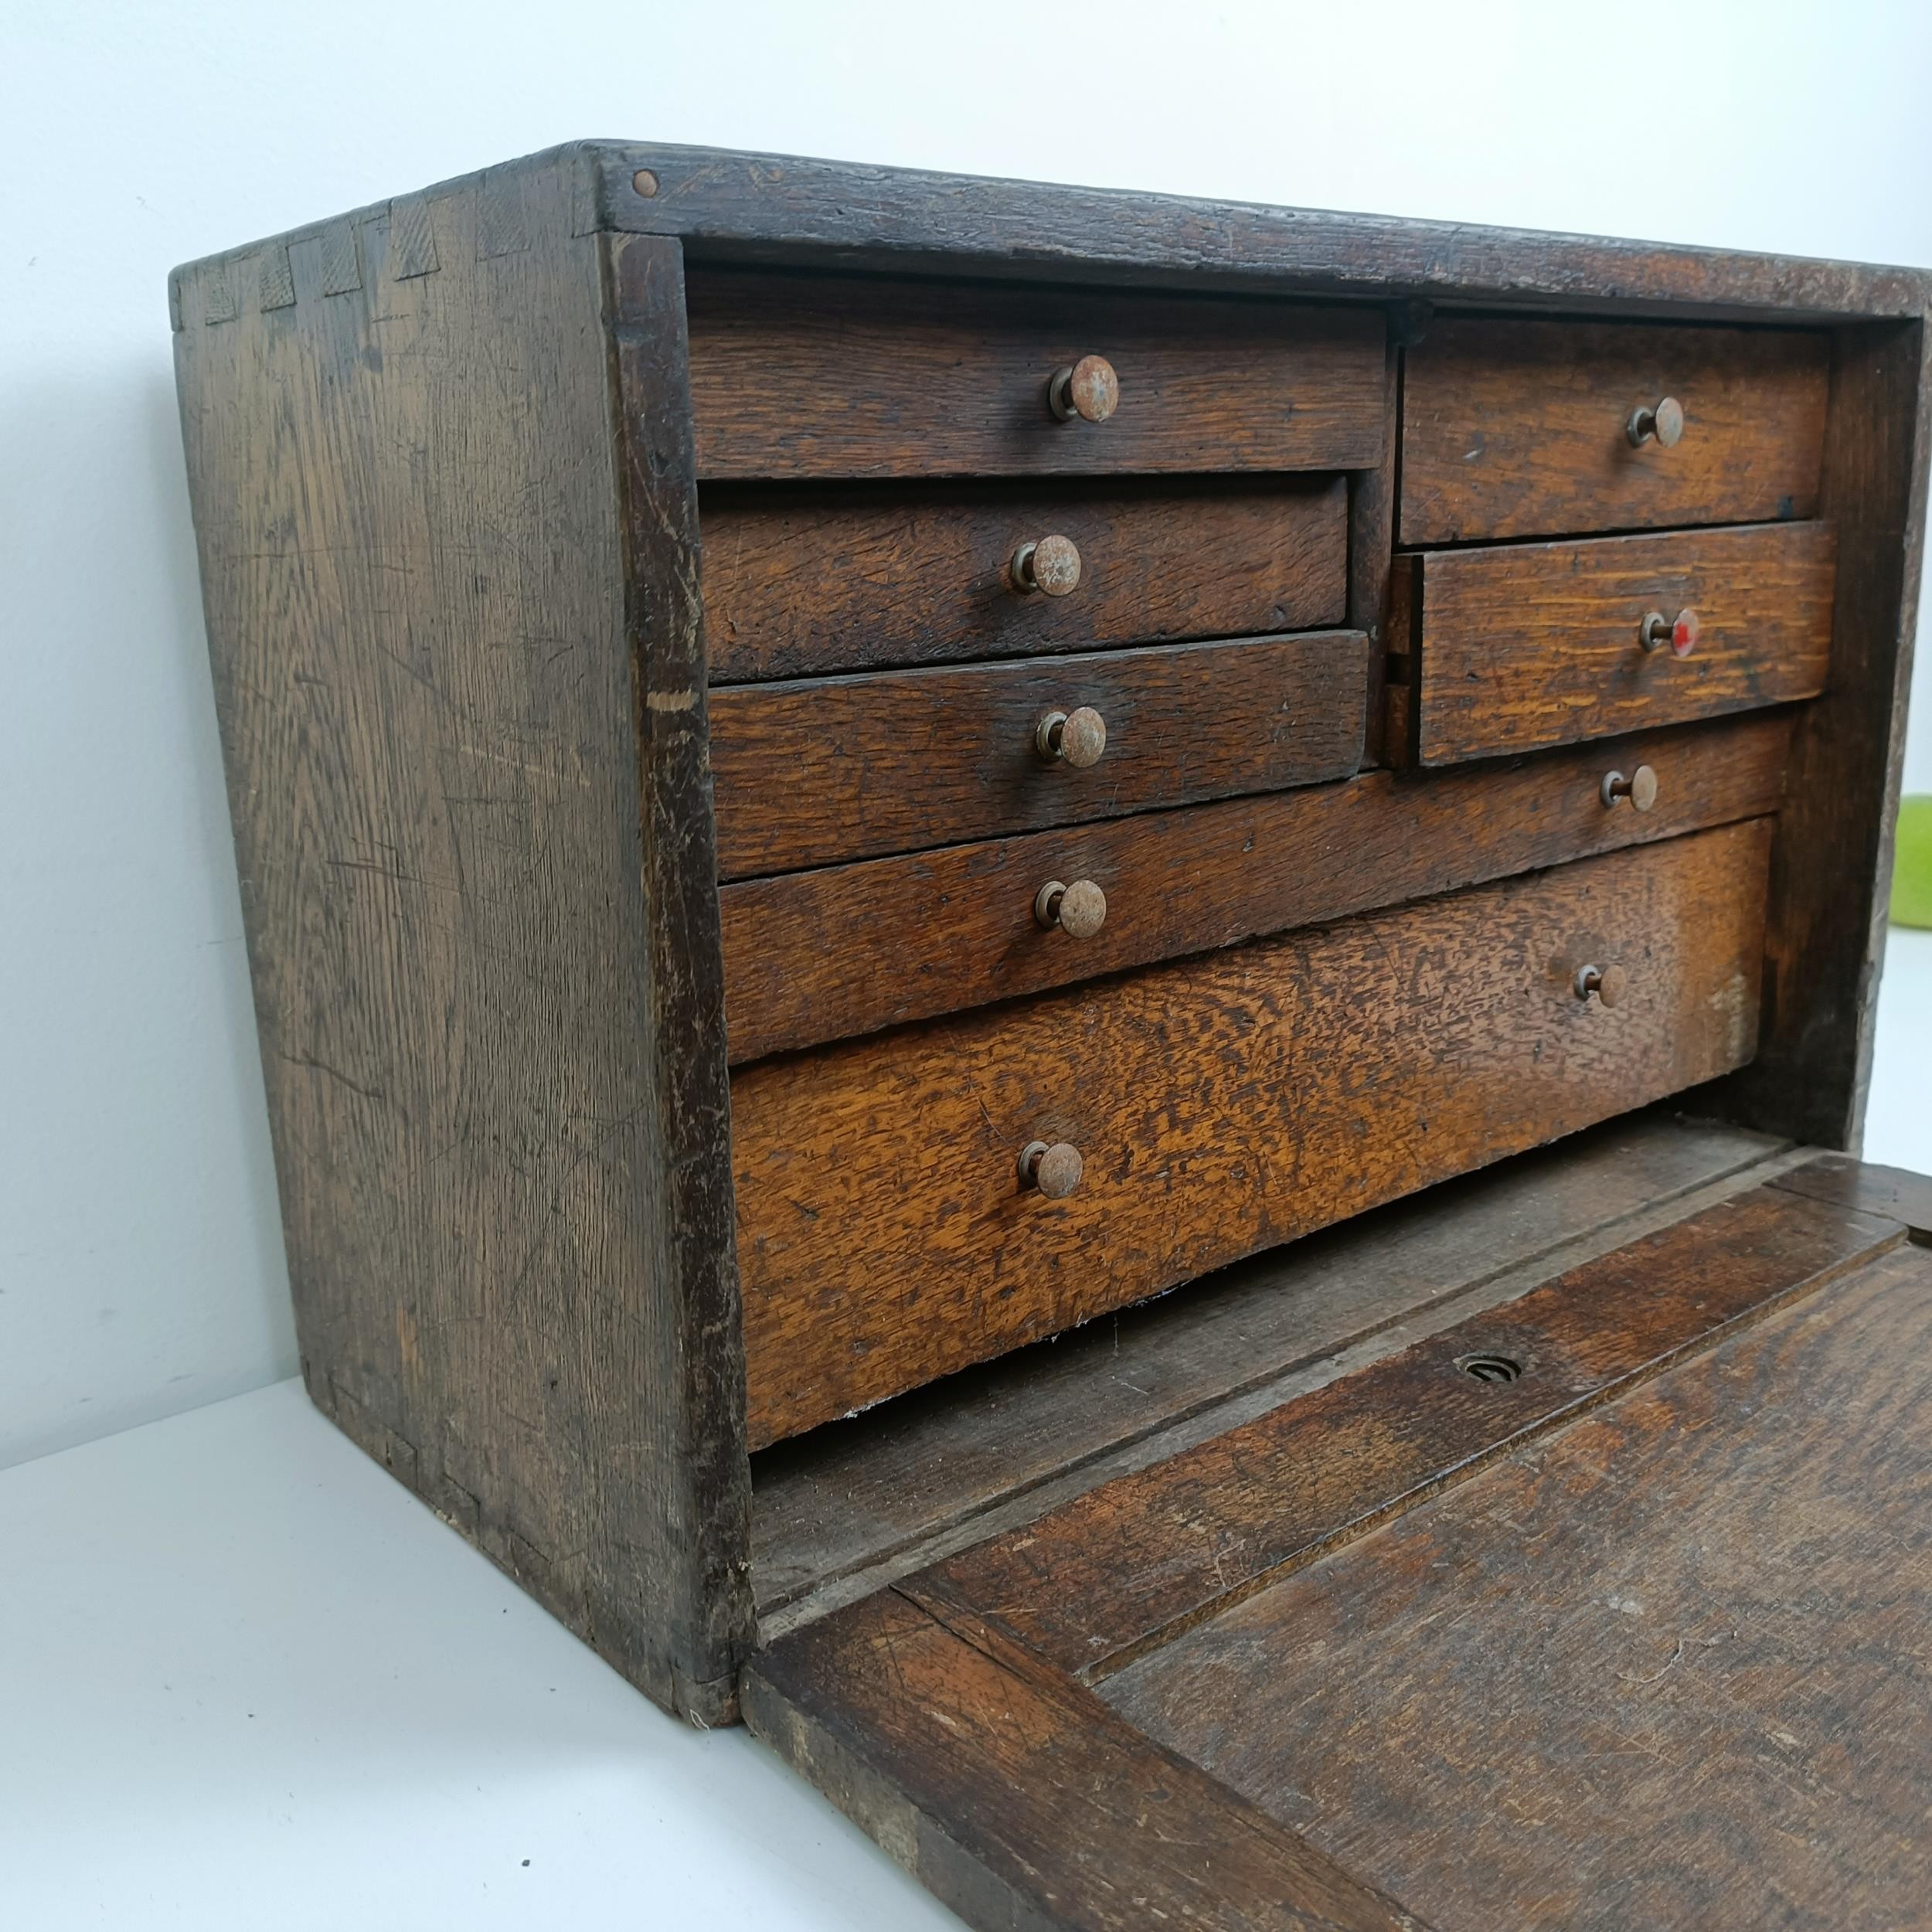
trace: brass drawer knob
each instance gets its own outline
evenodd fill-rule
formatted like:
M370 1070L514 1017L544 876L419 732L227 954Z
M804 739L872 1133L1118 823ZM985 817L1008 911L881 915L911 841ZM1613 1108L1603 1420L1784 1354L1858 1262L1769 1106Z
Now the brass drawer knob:
M1118 406L1119 382L1112 366L1103 357L1090 354L1072 365L1057 369L1049 379L1047 395L1049 408L1055 418L1065 422L1077 418L1094 424L1106 421Z
M1019 1156L1019 1171L1022 1186L1035 1188L1048 1199L1063 1199L1072 1195L1079 1186L1083 1172L1083 1158L1077 1148L1066 1142L1049 1144L1041 1140L1029 1142Z
M1034 903L1035 919L1040 926L1049 929L1057 927L1074 939L1088 939L1100 930L1104 922L1107 906L1103 889L1090 879L1077 879L1069 884L1051 879L1039 889Z
M1106 749L1107 729L1099 713L1083 706L1070 713L1057 710L1049 711L1038 721L1035 742L1040 757L1049 761L1063 761L1077 769L1088 769L1097 763Z
M1668 395L1652 406L1641 406L1634 410L1627 423L1627 434L1631 446L1640 446L1653 439L1663 448L1674 447L1680 440L1685 427L1685 414L1680 402Z
M1684 608L1671 618L1658 611L1646 614L1640 628L1640 638L1645 651L1655 651L1667 645L1676 658L1688 657L1695 648L1700 637L1700 622L1694 610Z
M1613 770L1604 776L1599 792L1605 808L1613 808L1619 800L1628 798L1638 812L1648 812L1654 808L1658 798L1658 782L1654 770L1646 764L1639 764L1629 776Z
M1021 594L1037 592L1051 598L1066 597L1078 587L1081 575L1081 560L1077 546L1069 539L1057 534L1021 543L1011 559L1010 575L1014 590Z
M1606 967L1588 964L1579 968L1574 979L1574 991L1578 999L1586 1001L1594 994L1605 1008L1614 1009L1621 1004L1629 988L1629 973L1624 966L1613 964Z

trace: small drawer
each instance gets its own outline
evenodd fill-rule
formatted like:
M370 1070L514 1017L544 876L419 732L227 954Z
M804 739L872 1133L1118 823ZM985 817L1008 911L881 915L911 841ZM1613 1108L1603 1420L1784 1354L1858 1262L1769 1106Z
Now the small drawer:
M709 672L714 684L1175 640L1317 628L1344 621L1348 553L1345 481L1336 476L1232 485L999 484L872 491L725 486L707 490L702 503L703 588Z
M1832 526L1808 523L1423 553L1398 560L1393 594L1393 662L1413 718L1414 758L1425 766L1519 752L1815 696L1824 686L1829 660L1836 541Z
M1384 321L1380 311L1228 298L1148 296L693 270L689 277L689 370L700 480L1325 470L1374 468L1385 441Z
M720 876L727 880L1100 818L1216 797L1315 783L1351 773L1361 760L1366 699L1367 639L1360 631L1332 632L722 689L710 694L709 713Z
M1447 319L1436 322L1404 360L1399 542L1415 546L1498 538L1810 517L1817 506L1828 383L1829 345L1824 335L1802 332Z
M744 1069L732 1081L733 1157L752 1445L754 1448L1170 1287L1231 1260L1736 1068L1755 1049L1770 821L1759 818L997 1009Z

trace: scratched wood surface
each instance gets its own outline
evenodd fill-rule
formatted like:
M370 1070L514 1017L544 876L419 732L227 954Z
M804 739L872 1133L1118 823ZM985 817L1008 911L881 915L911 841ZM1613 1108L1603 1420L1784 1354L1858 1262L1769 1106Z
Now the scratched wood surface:
M898 485L888 491L713 486L702 497L702 573L710 677L714 683L1328 627L1345 621L1348 489L1340 478L1281 478L1241 482L1061 484ZM1079 587L1064 597L1017 592L1009 567L1017 546L1052 534L1072 540L1081 558Z
M728 1715L750 1609L741 1578L747 1502L725 1162L721 1003L703 787L702 638L677 590L696 509L680 413L683 348L676 245L641 237L619 351L634 422L651 448L624 481L658 546L631 550L644 583L630 605L609 313L598 243L573 233L566 184L546 171L509 170L223 270L180 278L178 368L210 646L304 1374L318 1406L636 1683L701 1723Z
M1497 319L1437 319L1406 355L1399 540L1404 545L1808 517L1818 504L1830 359L1828 339L1816 332L1728 330ZM1686 427L1676 447L1631 446L1625 430L1631 410L1670 395L1683 406Z
M1932 1690L1922 1665L1932 1564L1932 1254L1908 1247L1875 1261L1200 1627L1107 1685L1104 1693L1126 1716L1440 1927L1685 1928L1709 1932L1822 1927L1882 1932L1932 1923Z
M1031 1001L739 1070L731 1089L751 1442L762 1444L1169 1287L1246 1253L1710 1078L1748 1059L1756 1035L1767 822L1758 819ZM1033 1139L1070 1141L1087 1162L1080 1190L1056 1202L1015 1184L1015 1157ZM1593 959L1628 964L1629 995L1614 1012L1575 995L1573 976Z
M719 893L730 1059L735 1063L1034 992L1583 856L1777 811L1783 792L1788 714L1641 734L1526 761L1494 761L1419 780L1376 771L1343 783L1135 816L1112 822L726 884ZM1081 940L1039 927L1032 910L1038 887L1052 879L1093 880L1107 895L1102 929ZM1646 763L1658 774L1658 802L1648 813L1601 801L1603 776Z
M918 1598L982 1615L1062 1669L1103 1678L1150 1654L1220 1604L1247 1595L1377 1521L1398 1499L1413 1499L1505 1444L1541 1430L1722 1328L1860 1264L1904 1239L1900 1224L1767 1185L1675 1223L1186 1453L1097 1489L1026 1529L951 1559L903 1586ZM1480 1381L1458 1365L1499 1355L1521 1370L1512 1381Z
M1209 1932L1413 1932L1414 1922L1326 1858L1111 1713L1094 1694L1056 1675L988 1655L903 1599L886 1592L758 1660L747 1671L745 1709L751 1728L971 1925L988 1932L1080 1927L1081 1932L1143 1932L1149 1925L1184 1925Z
M1224 795L1318 783L1353 772L1360 760L1365 725L1366 641L1359 632L1328 632L720 689L711 695L711 746L720 876L730 879L1122 815ZM1106 725L1106 749L1098 763L1083 769L1039 755L1036 729L1044 713L1094 708Z
M1825 687L1830 659L1836 539L1829 525L1813 522L1427 553L1415 560L1420 606L1417 703L1419 759L1426 765L1493 757L1811 697ZM1639 629L1648 613L1672 621L1686 607L1696 611L1700 632L1691 655L1643 648Z
M718 479L1337 470L1374 467L1383 454L1383 319L1380 310L1039 289L1022 291L829 276L815 280L706 267L690 278L691 383L700 478ZM1119 406L1104 423L1056 420L1046 402L1051 375L1091 354L1107 358L1119 378Z

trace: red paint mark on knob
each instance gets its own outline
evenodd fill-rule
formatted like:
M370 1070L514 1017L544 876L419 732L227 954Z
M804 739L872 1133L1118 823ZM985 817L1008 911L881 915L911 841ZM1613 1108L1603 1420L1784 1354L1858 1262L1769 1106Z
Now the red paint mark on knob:
M1698 617L1694 610L1685 609L1678 613L1671 634L1671 647L1674 655L1681 658L1691 654L1699 640L1700 629Z

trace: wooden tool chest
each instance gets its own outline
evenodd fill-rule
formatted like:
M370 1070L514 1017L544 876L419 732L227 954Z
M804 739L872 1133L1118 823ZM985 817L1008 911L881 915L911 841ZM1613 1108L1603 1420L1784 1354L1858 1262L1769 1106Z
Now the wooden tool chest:
M648 1693L701 1725L743 1718L977 1926L1889 1925L1932 1922L1932 1699L1913 1661L1932 1584L1923 1332L1932 1321L1932 1184L1857 1163L1925 504L1928 277L1900 271L974 181L704 151L584 144L194 264L171 284L185 435L304 1379L327 1413Z

